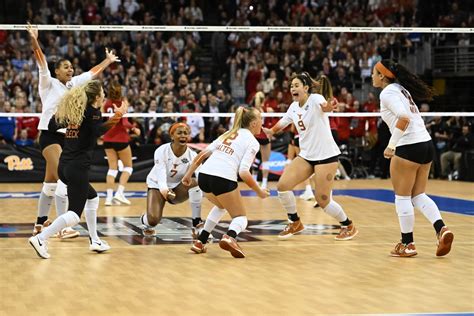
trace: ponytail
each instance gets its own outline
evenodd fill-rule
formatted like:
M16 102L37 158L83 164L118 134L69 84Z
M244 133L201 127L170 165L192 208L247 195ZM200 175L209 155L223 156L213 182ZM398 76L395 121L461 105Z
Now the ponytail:
M249 127L251 122L255 119L257 118L257 112L258 110L254 108L246 108L242 106L241 106L236 109L234 120L234 123L231 129L219 137L221 141L224 141L228 139L231 135L236 133L239 129Z
M294 73L289 82L290 87L291 83L294 79L299 79L303 84L309 86L308 93L316 93L320 94L327 100L332 100L333 96L333 92L331 84L327 76L322 75L316 80L311 77L307 72L303 72L299 74Z
M437 94L434 88L430 86L410 71L405 67L399 64L392 60L386 59L380 61L382 65L395 75L395 78L390 78L386 76L390 83L397 82L410 92L411 95L415 101L424 101L428 102L433 100L433 97Z

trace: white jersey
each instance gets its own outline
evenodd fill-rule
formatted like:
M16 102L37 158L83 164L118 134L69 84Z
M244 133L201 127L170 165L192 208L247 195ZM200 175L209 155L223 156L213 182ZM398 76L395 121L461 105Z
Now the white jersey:
M52 77L48 68L42 69L39 67L39 93L42 103L42 112L38 128L40 130L48 130L48 125L51 118L55 113L57 105L66 92L73 87L83 84L92 79L92 72L86 72L80 75L72 77L71 81L70 81L65 84L61 83L58 79Z
M164 190L177 187L186 173L193 160L198 154L189 148L179 158L175 155L171 147L171 143L167 143L157 148L154 154L154 166L148 175L146 180L148 188L162 189Z
M431 137L426 129L424 122L418 110L418 108L414 102L409 92L400 85L396 83L392 83L385 87L380 94L380 111L382 119L388 126L392 134L393 132L398 118L402 116L408 117L410 120L408 127L397 144L397 147L403 145L425 142L431 140Z
M341 153L332 135L329 121L329 117L326 113L322 111L321 104L326 101L322 95L318 94L310 94L305 104L301 108L298 102L292 102L289 108L282 118L280 122L282 128L292 123L295 125L299 135L300 152L299 156L307 160L312 161L322 160L339 155Z
M233 181L237 181L237 175L239 171L249 170L260 147L259 143L251 132L248 129L242 128L223 142L219 137L205 149L213 152L202 166L200 172L205 174L212 175L227 179Z

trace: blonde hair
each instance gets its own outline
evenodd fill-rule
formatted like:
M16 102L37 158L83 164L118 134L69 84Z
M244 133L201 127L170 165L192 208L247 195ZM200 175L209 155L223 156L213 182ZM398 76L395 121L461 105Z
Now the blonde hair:
M309 86L308 93L316 93L320 94L327 100L331 100L333 97L333 92L331 83L327 76L323 75L319 76L318 80L313 79L307 72L304 72L299 74L293 73L289 83L290 88L291 84L294 79L298 79L305 85Z
M259 111L255 108L246 108L242 106L241 106L236 110L235 114L234 123L232 128L219 137L222 141L224 141L229 138L232 134L236 133L240 128L245 128L249 127L251 122L257 118L257 115Z
M62 126L75 125L81 125L87 105L92 104L100 94L101 90L101 83L97 80L92 80L80 86L74 87L65 94L59 103L55 114L55 118L57 123Z

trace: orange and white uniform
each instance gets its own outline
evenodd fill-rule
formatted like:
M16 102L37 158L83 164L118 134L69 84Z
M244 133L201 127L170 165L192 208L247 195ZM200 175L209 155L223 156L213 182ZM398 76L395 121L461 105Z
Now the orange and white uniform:
M380 111L382 119L388 126L392 134L393 134L397 121L401 116L410 118L410 123L397 143L396 146L425 142L431 140L431 137L426 129L425 124L409 92L400 85L401 84L393 83L385 87L380 94Z
M146 180L148 188L151 188L163 190L171 189L177 187L180 183L192 162L197 155L194 151L189 148L188 147L184 154L179 157L175 155L171 147L171 143L167 143L157 148L154 154L154 166L148 175Z
M237 181L237 175L240 170L249 170L260 147L259 143L251 132L248 129L242 128L223 141L219 138L210 144L206 149L212 152L209 158L204 163L200 169L200 173L211 175L227 179L233 181Z
M280 121L280 127L283 128L292 123L294 124L299 134L300 156L306 160L313 161L324 160L338 155L341 153L331 133L329 117L321 108L321 104L327 101L321 94L310 94L305 104L301 108L298 102L292 102L287 111Z

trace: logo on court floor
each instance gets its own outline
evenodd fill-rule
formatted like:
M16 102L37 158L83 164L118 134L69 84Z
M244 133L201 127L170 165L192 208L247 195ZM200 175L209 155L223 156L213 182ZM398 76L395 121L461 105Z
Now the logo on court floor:
M175 217L163 218L161 222L155 229L157 234L152 237L143 237L141 230L141 223L139 217L98 217L97 228L98 232L101 237L116 237L123 240L132 245L186 244L192 243L191 228L191 220L188 218ZM247 229L238 236L238 242L260 241L259 237L268 236L277 236L284 228L287 223L287 220L250 220ZM14 238L27 237L31 236L32 224L0 224L0 238ZM305 235L336 235L341 226L337 225L315 224L305 224L305 230L300 234ZM225 221L218 224L212 233L215 239L219 239L227 232L230 222ZM73 228L79 230L83 238L88 236L86 223L81 223Z

